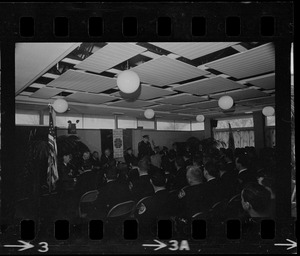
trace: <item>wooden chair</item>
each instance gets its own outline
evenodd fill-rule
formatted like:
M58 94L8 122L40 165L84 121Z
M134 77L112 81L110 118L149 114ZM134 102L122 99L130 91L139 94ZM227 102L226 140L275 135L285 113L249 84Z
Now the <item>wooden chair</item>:
M132 212L132 216L137 216L138 214L139 209L142 203L147 199L151 197L152 196L148 196L146 197L145 197L139 200L136 204Z
M82 195L80 199L79 206L79 217L82 218L86 217L87 215L86 213L82 213L81 206L82 203L89 203L94 202L97 198L99 193L98 190L91 190L93 191L89 191Z

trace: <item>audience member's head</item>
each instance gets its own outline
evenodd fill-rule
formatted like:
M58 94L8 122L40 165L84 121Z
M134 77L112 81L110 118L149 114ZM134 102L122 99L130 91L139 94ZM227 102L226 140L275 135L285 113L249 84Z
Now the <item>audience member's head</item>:
M194 157L193 160L193 165L197 167L202 167L203 166L203 162L201 157Z
M237 156L235 162L237 170L247 169L245 168L247 168L249 164L248 157L246 154L241 154Z
M83 159L86 160L90 159L90 152L89 151L85 151L83 154Z
M63 158L62 158L64 163L67 164L71 161L72 157L73 156L69 153L65 153L64 155L63 153Z
M148 174L148 172L150 168L150 164L148 158L144 157L138 162L139 171L140 175L143 174Z
M94 159L98 159L99 157L99 155L97 151L94 151L92 154L92 155Z
M207 162L204 166L204 170L203 173L206 180L207 180L218 177L219 172L216 165L213 161L211 161Z
M106 175L105 175L107 180L116 180L118 178L119 174L118 170L116 166L109 166L106 171Z
M160 147L159 146L155 146L154 149L155 154L159 154L160 152Z
M185 166L185 162L183 157L179 156L177 157L176 157L175 161L175 165L177 169L184 168Z
M270 214L271 194L266 188L259 184L258 183L250 182L245 186L241 193L241 201L243 209L252 217L268 217Z
M117 166L117 167L119 174L119 178L126 179L127 179L128 172L128 168L126 163L119 163Z
M166 182L166 177L164 172L163 171L159 169L154 169L156 170L153 170L150 177L150 181L154 188L155 191L158 188L165 188Z
M196 185L202 183L203 183L203 173L201 169L199 167L195 166L189 166L187 169L186 177L189 185Z
M104 154L108 157L110 157L111 153L111 151L108 147L106 150L105 148Z
M176 155L174 151L169 151L168 156L169 161L171 161L171 162L175 160L176 159Z
M183 157L185 161L190 159L191 157L191 153L187 151L183 154Z
M133 153L133 151L131 147L129 147L130 148L127 148L126 152L128 153L126 154L132 155Z

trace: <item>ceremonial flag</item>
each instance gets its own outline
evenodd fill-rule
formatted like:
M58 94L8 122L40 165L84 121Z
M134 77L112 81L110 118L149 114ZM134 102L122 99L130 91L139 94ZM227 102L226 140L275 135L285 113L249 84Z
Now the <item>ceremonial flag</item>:
M228 123L229 127L229 137L228 144L228 148L232 149L234 152L235 146L234 139L232 130L231 125L232 124Z
M47 181L49 188L49 192L55 190L55 184L58 179L59 179L58 175L57 164L57 149L56 138L54 129L53 114L53 110L51 106L50 105L49 118L49 131L48 135L49 155L48 162L47 177Z

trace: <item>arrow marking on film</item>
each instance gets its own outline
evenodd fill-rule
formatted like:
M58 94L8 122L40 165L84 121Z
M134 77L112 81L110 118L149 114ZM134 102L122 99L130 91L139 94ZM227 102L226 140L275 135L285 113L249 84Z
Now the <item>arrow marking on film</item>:
M143 246L154 247L158 247L153 250L158 250L163 248L167 246L166 244L160 241L156 240L153 240L159 244L143 244Z
M35 246L27 242L20 240L17 241L23 244L21 245L2 245L5 247L20 248L22 248L17 251L23 251L34 247Z
M277 246L290 246L290 247L286 249L289 250L293 248L297 247L297 243L289 239L285 239L289 242L291 243L289 244L290 243L282 244L284 243L279 244L281 243L275 244L273 245Z

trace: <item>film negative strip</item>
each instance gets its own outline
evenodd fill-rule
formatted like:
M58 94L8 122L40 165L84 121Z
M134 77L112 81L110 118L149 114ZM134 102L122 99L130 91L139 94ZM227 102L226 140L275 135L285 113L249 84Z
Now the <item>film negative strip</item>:
M294 123L293 78L291 74L291 48L294 38L294 6L292 2L263 3L169 2L71 3L0 3L1 94L1 205L0 254L57 254L90 254L203 253L297 253L296 224L296 196ZM78 122L82 129L94 129L87 119L76 120L78 114L113 116L121 115L138 118L150 107L148 120L154 110L161 120L189 120L192 127L191 116L200 112L212 119L220 113L217 98L228 95L234 99L236 116L253 111L255 145L263 148L268 131L259 112L265 103L275 106L276 126L271 133L276 143L272 156L260 165L270 167L273 179L272 186L268 182L251 186L225 197L230 188L216 187L210 190L192 186L193 182L175 187L175 181L166 189L166 176L155 170L147 184L152 186L156 194L143 194L147 189L146 184L140 184L140 197L127 197L121 187L135 188L134 174L125 173L124 183L110 190L96 187L78 194L66 181L79 182L80 176L64 177L55 167L57 154L53 141L57 134L64 135L62 131L52 125L53 133L49 132L49 119L48 102L63 98L69 102L75 119L69 120L69 135L56 140L58 149L79 146L78 141L70 140ZM107 119L101 122L101 144L108 138L115 152L127 144L141 151L136 142L144 132L108 134L104 127L110 122L117 122L115 128L122 128L117 119ZM129 69L137 73L142 84L140 94L128 100L116 86L116 75ZM212 178L208 158L213 156L202 155L200 167L191 162L185 174L176 179L181 185L188 175L193 181L199 177L207 183ZM32 114L26 126L16 126L20 117L15 114L21 109L38 112L38 118ZM107 183L122 173L107 165L104 177ZM271 213L260 213L273 197L275 204ZM53 187L57 178L65 181L62 191ZM163 137L168 137L166 130L156 142L162 146ZM95 144L98 135L93 133L88 139ZM138 177L142 176L143 163L139 162ZM70 157L70 152L65 152L61 159ZM97 207L106 201L105 210ZM222 111L221 115L228 117L231 113ZM205 129L214 123L205 121ZM66 107L59 103L55 110ZM89 167L81 166L83 174ZM158 191L166 191L159 197ZM83 184L92 184L90 179ZM274 166L269 166L273 158ZM216 194L216 199L209 201ZM34 118L40 119L36 124Z

